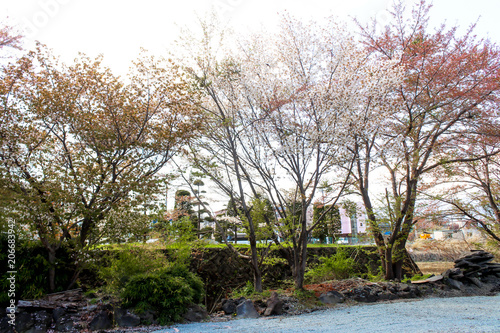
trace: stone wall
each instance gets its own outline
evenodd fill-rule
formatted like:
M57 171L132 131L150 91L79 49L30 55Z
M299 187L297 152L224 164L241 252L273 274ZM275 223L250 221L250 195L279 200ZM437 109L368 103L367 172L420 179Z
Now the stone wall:
M227 297L232 290L245 286L248 281L253 282L253 273L249 261L241 258L227 247L220 248L205 248L193 250L192 255L191 269L201 277L205 285L207 310L209 310L220 300ZM262 271L264 288L278 289L288 287L284 282L292 279L291 269L286 259L286 251L276 249L269 252L268 260L262 265ZM343 247L356 262L355 271L360 274L378 272L379 260L375 247L347 246ZM333 255L337 252L337 247L310 247L308 251L308 266L319 263L319 257L328 257Z

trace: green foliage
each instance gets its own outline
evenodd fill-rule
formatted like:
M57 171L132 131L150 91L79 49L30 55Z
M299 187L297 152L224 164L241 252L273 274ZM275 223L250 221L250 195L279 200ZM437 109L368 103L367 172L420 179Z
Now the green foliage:
M379 266L377 271L375 274L371 272L369 272L363 277L366 279L373 282L379 282L385 280L385 274L384 270L382 266Z
M254 198L251 202L252 208L250 212L253 222L255 230L257 240L267 240L271 238L273 233L271 223L275 220L275 216L273 208L271 202L266 198L259 197Z
M268 290L266 290L261 293L255 291L253 283L251 281L247 281L245 285L243 287L239 288L236 289L231 292L231 298L235 298L235 299L240 297L251 298L249 299L257 298L261 299L263 298L270 297L272 293Z
M417 274L411 277L406 277L406 274L403 280L402 278L402 283L411 283L411 281L417 281L426 279L432 276L434 274L425 274L423 275L421 274Z
M250 214L252 220L255 237L257 241L265 241L267 244L267 240L271 238L273 233L271 224L274 219L274 212L271 204L268 199L262 198L259 196L252 199L250 203L251 207ZM242 225L247 235L250 235L249 221L241 210L239 215L242 222Z
M355 260L349 257L346 250L339 248L334 256L328 257L321 257L320 260L321 263L317 266L311 269L305 273L306 282L307 280L311 283L317 283L322 282L327 280L340 279L346 279L352 277L355 271L354 267L355 263Z
M48 270L50 266L48 262L46 251L40 242L22 240L18 239L16 246L15 270L17 271L16 278L16 299L35 299L43 296L49 292ZM72 262L72 250L67 247L61 247L57 253L58 257L56 262L57 268L55 282L56 292L64 290L69 284L75 268ZM6 306L9 299L8 294L9 282L6 278L10 276L7 272L13 270L8 268L7 253L7 237L3 232L0 236L0 273L0 285L0 306Z
M313 209L313 223L315 223L321 219L321 221L312 232L312 237L320 239L320 243L325 243L327 237L333 237L341 231L341 224L339 208L337 207L331 208L331 205L315 205Z
M236 298L242 296L248 296L252 295L255 291L253 284L251 281L247 281L244 287L237 289L232 292L232 297Z
M189 215L193 215L194 214L193 207L193 197L192 197L190 192L186 190L180 190L176 191L175 196L175 204L174 208L181 211L185 214Z
M176 242L183 243L192 241L196 239L196 230L190 216L184 216L180 218L181 219L165 222L163 225L163 230L167 242Z
M263 264L266 265L273 266L279 264L284 264L286 265L288 263L286 259L284 258L277 257L273 256L268 256L263 259Z
M159 312L159 320L162 325L180 321L188 306L192 303L198 303L202 301L204 288L201 279L193 273L189 272L185 265L174 264L154 271L137 275L131 278L126 284L121 296L123 297L125 306L135 307L139 309L143 309L151 307Z
M314 291L310 290L307 290L298 289L294 290L294 295L297 299L302 300L306 300L311 298L315 298L315 294Z
M109 266L100 268L99 276L105 283L105 287L106 291L115 294L121 292L128 281L133 277L137 275L157 270L169 264L164 254L156 250L150 250L137 247L128 246L121 250L112 252L108 254Z
M107 242L120 243L124 241L145 241L147 235L150 231L151 221L158 217L150 211L147 215L144 212L136 210L130 206L122 205L110 211L105 218L104 221L106 228L100 228L97 232L96 238L101 237Z

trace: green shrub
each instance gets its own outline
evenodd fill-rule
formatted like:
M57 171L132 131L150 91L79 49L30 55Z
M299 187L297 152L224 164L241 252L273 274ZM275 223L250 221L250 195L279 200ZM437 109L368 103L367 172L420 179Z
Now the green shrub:
M47 251L39 241L30 241L18 239L16 243L15 270L8 267L7 252L7 238L4 233L0 233L0 273L0 289L5 292L0 292L0 308L8 305L9 299L7 291L9 290L8 271L17 271L16 278L16 299L34 299L39 298L50 292L49 285L49 264ZM68 246L63 246L57 252L55 284L55 293L66 289L69 284L74 272L75 266L71 255L72 251Z
M363 278L373 282L377 282L384 281L385 277L384 270L382 266L378 266L378 269L376 273L369 272L361 276L363 277ZM370 270L369 267L368 270Z
M158 311L160 324L164 325L174 322L180 321L188 306L192 303L201 303L203 296L203 284L200 278L193 273L189 272L186 266L177 264L154 271L133 276L125 285L122 295L124 301L123 305L141 310L152 308Z
M109 265L104 267L100 267L99 276L104 282L106 291L112 293L120 293L128 281L133 277L137 275L153 271L169 265L169 263L162 252L155 250L144 249L139 247L127 247L126 249L110 252L108 256Z
M353 276L355 271L354 267L355 263L354 259L350 258L345 250L340 247L333 256L329 257L323 257L319 258L320 264L306 272L305 276L306 280L310 283L317 283L329 280L340 279L345 279L349 278Z

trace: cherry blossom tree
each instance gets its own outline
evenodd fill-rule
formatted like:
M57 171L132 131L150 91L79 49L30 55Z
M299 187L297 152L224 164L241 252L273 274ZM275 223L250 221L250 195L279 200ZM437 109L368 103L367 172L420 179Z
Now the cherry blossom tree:
M400 73L395 64L396 59L388 60L377 60L360 48L357 40L331 17L323 25L304 23L285 16L282 22L280 33L275 36L268 34L257 37L245 50L247 71L245 84L252 102L246 128L252 129L248 136L252 149L248 161L259 174L263 181L263 188L276 207L295 205L300 208L300 214L288 214L295 209L277 209L282 222L281 234L291 243L289 260L293 270L296 288L302 288L307 254L307 239L319 222L308 224L307 213L312 204L322 180L329 176L337 180L336 194L332 194L334 206L348 182L353 160L347 149L357 135L363 135L376 129L391 108L389 94L399 81ZM277 175L283 175L291 190L288 194L276 180ZM342 173L342 168L348 171Z
M123 222L136 220L147 202L158 190L162 180L156 174L195 132L199 122L195 92L191 92L187 80L175 65L145 56L134 64L128 83L122 81L101 64L101 59L92 60L82 55L70 66L63 65L42 45L6 68L0 84L2 113L7 116L2 119L0 157L0 177L13 198L11 211L17 214L16 221L20 224L25 223L35 233L47 250L50 266L50 289L54 288L56 253L63 242L69 242L81 250L98 241L106 231L106 224L119 218Z
M402 268L406 241L414 223L418 192L424 176L437 167L459 162L462 158L455 158L453 152L457 144L457 140L471 130L471 125L477 122L483 109L488 108L499 88L500 61L498 48L486 40L479 40L474 36L472 27L462 36L458 35L457 28L446 29L444 25L431 32L428 27L429 7L423 0L413 8L409 16L401 0L393 6L392 20L381 33L376 31L375 26L363 26L359 24L366 49L374 56L384 59L401 58L400 65L404 72L404 81L396 90L394 100L397 106L392 114L379 129L368 136L357 136L353 151L357 155L356 179L358 188L369 216L371 229L380 252L387 279L402 278ZM384 195L385 209L391 229L391 236L385 241L380 228L381 217L377 215L373 197L369 191L371 170L381 166L389 183Z
M223 242L240 257L248 260L254 276L254 290L262 292L262 281L261 266L264 255L259 256L257 249L256 227L254 223L251 204L251 194L247 192L250 188L251 193L256 189L251 187L253 181L244 163L241 134L244 130L241 118L245 116L242 112L249 106L241 89L241 72L239 60L229 55L233 52L228 48L226 34L215 16L204 21L200 20L201 33L197 34L192 31L185 31L181 42L182 58L184 65L197 83L198 88L202 94L201 108L205 118L203 125L203 135L194 139L186 150L186 156L191 166L199 170L211 180L222 194L228 197L237 209L237 215L246 222L251 250L250 254L243 253L227 241L225 222L215 215L204 202L200 200L199 194L195 194L203 209L210 214L221 234ZM187 185L191 186L190 182L184 177Z
M336 178L338 185L333 204L347 184L350 171L344 172L340 165L349 168L353 160L347 149L355 136L375 129L382 120L390 103L389 93L401 78L394 60L376 60L360 47L355 38L330 18L323 27L313 23L304 23L289 17L283 17L280 33L263 32L238 42L239 48L226 57L205 59L193 72L208 98L202 106L209 115L205 135L190 152L197 168L204 170L241 209L243 217L249 222L253 269L257 272L258 257L254 252L255 237L249 198L263 195L274 207L278 217L272 223L275 233L273 239L278 244L278 236L288 245L281 248L287 252L297 288L303 288L307 249L307 238L317 224L307 224L307 212L313 201L320 183L327 176ZM214 50L213 45L206 44L205 51Z
M480 230L493 241L499 243L500 239L500 150L498 116L489 110L484 110L477 130L473 131L462 137L454 152L455 158L462 158L461 162L443 166L433 172L434 181L428 186L434 190L434 195L430 195L431 199L448 204L440 210L441 215L464 221Z

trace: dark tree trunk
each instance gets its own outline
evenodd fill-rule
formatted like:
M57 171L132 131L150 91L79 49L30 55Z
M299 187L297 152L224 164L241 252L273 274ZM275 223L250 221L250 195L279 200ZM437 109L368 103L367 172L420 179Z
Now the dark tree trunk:
M251 257L251 262L253 270L254 276L254 289L255 291L260 293L263 291L262 282L262 277L259 265L257 248L256 244L256 240L255 237L250 237Z
M55 290L55 277L56 269L55 271L56 263L56 249L49 247L48 250L49 271L49 290L52 292L56 291Z
M89 234L91 226L91 219L87 217L86 216L83 220L81 229L80 233L80 237L79 241L81 246L84 247L85 245L85 243Z
M388 280L392 280L395 278L394 273L392 262L392 251L391 247L387 246L385 250L385 257L384 259L385 263L384 267L385 271L385 279Z

